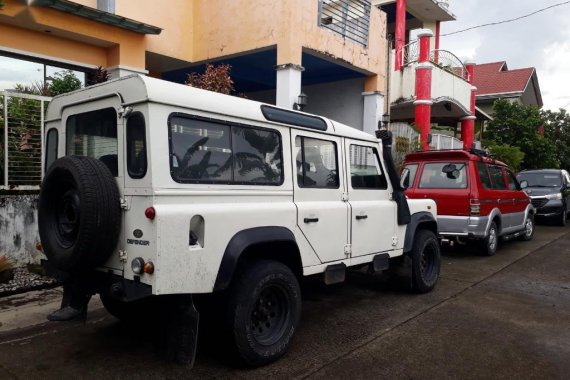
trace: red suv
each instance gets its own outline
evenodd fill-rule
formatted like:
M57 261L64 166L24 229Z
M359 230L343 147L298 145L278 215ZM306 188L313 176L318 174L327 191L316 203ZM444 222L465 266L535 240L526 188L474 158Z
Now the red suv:
M498 244L499 237L519 237L524 240L532 240L534 232L534 209L527 194L523 191L513 172L503 163L489 158L481 151L447 150L443 151L430 151L413 153L406 156L402 176L402 185L407 188L406 195L410 198L432 198L437 204L439 235L445 239L464 239L477 240L482 243L483 253L490 256L495 254Z

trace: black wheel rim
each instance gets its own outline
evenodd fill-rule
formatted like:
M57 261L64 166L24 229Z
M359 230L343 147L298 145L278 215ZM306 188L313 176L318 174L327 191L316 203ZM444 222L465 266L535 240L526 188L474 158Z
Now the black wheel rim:
M427 282L431 282L437 274L437 249L432 241L428 241L425 245L422 251L420 259L420 269L422 276Z
M80 222L80 198L77 189L71 188L65 192L61 198L57 201L55 213L56 235L62 247L67 248L71 247L76 241L78 235Z
M290 318L290 303L284 289L276 285L269 285L262 289L253 306L251 314L251 328L254 338L259 344L266 345L270 345L274 344L280 340L286 331Z

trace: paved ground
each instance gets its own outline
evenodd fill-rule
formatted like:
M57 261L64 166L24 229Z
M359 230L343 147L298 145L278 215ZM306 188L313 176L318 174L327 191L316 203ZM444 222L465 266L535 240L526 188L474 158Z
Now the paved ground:
M132 327L119 322L94 303L87 324L44 324L44 314L58 306L59 290L53 290L0 300L0 379L133 378L223 378L244 379L335 378L444 379L570 379L570 227L540 226L533 242L511 242L503 245L496 256L487 259L461 248L446 253L443 260L442 277L435 291L426 295L410 295L359 275L351 275L345 284L327 287L310 282L304 286L304 311L301 323L289 353L277 363L254 370L234 369L217 353L215 335L206 332L200 344L196 367L190 371L172 364L165 359L162 347L152 336L153 326Z

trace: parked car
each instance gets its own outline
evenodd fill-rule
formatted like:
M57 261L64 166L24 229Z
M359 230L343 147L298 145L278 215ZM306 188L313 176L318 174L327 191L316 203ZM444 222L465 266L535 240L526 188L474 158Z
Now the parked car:
M567 220L568 206L570 199L570 176L566 170L554 169L542 169L538 170L525 170L519 173L517 177L521 183L526 182L528 187L524 191L530 196L532 203L536 210L536 217L552 219L561 226L565 226Z
M226 337L220 348L229 347L244 364L257 367L275 360L286 352L301 316L301 277L315 275L328 284L343 282L347 268L368 268L371 273L395 269L411 290L422 293L433 290L440 272L440 249L437 238L436 205L432 199L407 200L391 156L391 132L383 131L376 137L325 118L142 76L129 76L56 97L49 104L46 127L46 172L39 199L39 233L48 260L46 265L82 280L90 293L99 293L106 309L120 319L138 319L157 309L167 320L170 350L175 360L187 364L192 363L197 342L198 314L193 302L193 295L217 293L220 307L218 328ZM164 308L141 306L141 300L160 299Z
M490 158L480 151L445 150L412 153L406 156L402 176L402 185L407 188L406 195L413 199L434 199L438 207L438 219L439 235L445 240L476 241L480 243L484 254L490 256L495 254L498 246L499 238L519 237L524 240L532 240L535 228L534 221L534 209L527 194L523 191L513 172L503 163Z

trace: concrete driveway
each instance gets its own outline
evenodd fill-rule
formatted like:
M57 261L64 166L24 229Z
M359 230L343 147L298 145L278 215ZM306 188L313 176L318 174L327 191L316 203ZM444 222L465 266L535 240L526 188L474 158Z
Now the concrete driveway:
M570 379L570 227L539 226L532 242L510 242L502 245L495 257L480 257L474 251L460 248L446 252L443 258L442 276L436 290L427 295L410 295L363 275L352 274L346 283L329 287L310 281L303 286L303 318L289 353L275 364L253 370L232 368L219 353L215 331L203 331L196 367L190 370L168 363L159 342L152 338L154 326L133 327L120 323L94 303L87 324L50 324L43 321L44 315L57 306L59 294L55 290L0 300L0 378L42 379L81 378L187 378L278 379L303 378L386 379Z

